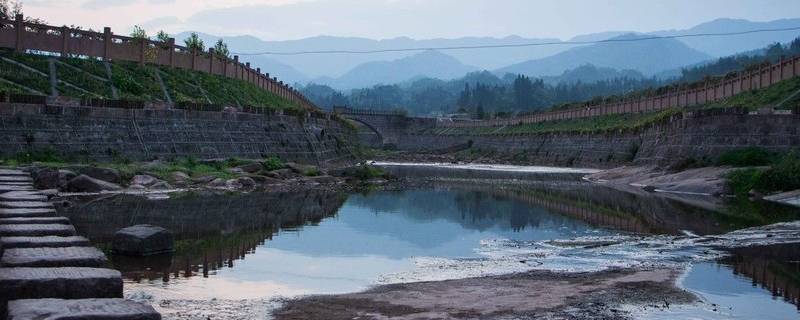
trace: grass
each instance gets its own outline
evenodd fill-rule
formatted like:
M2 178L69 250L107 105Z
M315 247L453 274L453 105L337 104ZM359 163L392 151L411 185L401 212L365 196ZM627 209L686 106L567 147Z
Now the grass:
M795 152L791 152L774 158L769 167L765 168L748 168L736 170L730 173L727 177L730 188L737 195L746 195L752 190L764 193L770 193L782 191L788 191L800 189L800 156Z
M58 78L80 88L78 89L59 83L57 88L60 95L79 98L84 97L93 97L112 98L112 85L118 89L120 99L143 101L167 101L166 96L156 77L158 71L173 102L185 102L231 106L248 106L292 111L301 109L287 100L257 87L245 81L199 72L181 69L148 65L143 66L132 62L114 62L110 64L112 72L111 80L106 82L91 76L108 79L104 62L96 59L58 58L62 62L84 71L81 72L60 64L55 65ZM46 95L50 94L50 86L49 77L38 74L4 61L0 61L0 78L10 81L15 84L0 82L0 91L16 93L32 93L22 87L27 87ZM29 54L18 54L8 51L0 51L0 56L20 62L45 74L49 74L49 56L44 56Z

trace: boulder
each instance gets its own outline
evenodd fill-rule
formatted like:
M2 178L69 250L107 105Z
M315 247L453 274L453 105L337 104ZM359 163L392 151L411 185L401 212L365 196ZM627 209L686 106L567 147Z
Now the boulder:
M78 175L73 172L69 170L60 169L62 170L48 168L37 171L34 180L34 186L38 189L65 189L68 181L76 177Z
M118 184L122 181L121 176L118 170L109 168L105 168L89 166L74 166L66 168L77 173L86 175L93 178Z
M170 252L174 252L174 237L171 232L161 227L143 224L144 225L137 225L121 229L115 233L112 242L112 251L116 254L139 256L145 256Z
M309 179L320 184L332 184L340 182L340 179L331 176L325 175L321 176L311 177Z
M225 188L227 184L225 179L220 178L216 178L209 182L208 181L207 187L214 188Z
M131 179L130 184L132 185L136 184L148 187L158 182L160 180L150 175L136 175Z
M292 169L278 169L265 174L266 175L273 178L285 180L296 176L296 175Z
M212 176L203 176L196 178L192 179L194 182L199 183L209 183L215 180L216 178Z
M263 167L260 163L256 162L252 162L254 163L245 164L237 167L239 169L243 172L248 173L255 173L261 170Z
M150 186L150 189L157 190L164 190L173 189L173 186L166 182L161 180L158 181Z
M147 187L137 184L131 184L133 185L129 185L128 188L130 190L134 190L139 191L147 189L145 188Z
M259 175L247 175L247 177L252 179L253 180L258 184L268 185L281 184L286 183L282 180L271 177Z
M191 181L191 177L187 174L183 172L177 171L176 172L172 172L170 176L171 180L174 183L178 185L185 185L189 184L189 181Z
M239 177L241 178L230 179L226 181L225 185L228 189L246 191L251 191L256 188L256 184L254 180L248 177Z
M80 175L70 180L67 184L67 190L74 192L91 192L110 191L114 191L122 189L119 185L90 177L86 175Z
M294 172L301 175L305 175L308 172L315 171L319 171L318 167L311 165L304 165L291 162L287 163L286 162L286 167L293 171Z

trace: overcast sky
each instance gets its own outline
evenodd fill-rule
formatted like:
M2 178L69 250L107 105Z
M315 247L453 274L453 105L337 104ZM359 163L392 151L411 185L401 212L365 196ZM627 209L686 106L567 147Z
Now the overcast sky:
M568 39L576 35L613 30L636 31L644 32L668 29L684 29L703 22L723 17L761 21L800 17L800 0L546 0L28 0L24 2L26 15L41 17L51 24L75 24L96 29L109 25L117 33L128 33L132 25L143 25L151 34L160 29L173 33L189 30L194 30L225 36L247 34L267 40L287 40L322 35L351 36L382 39L404 36L420 39L441 37L486 36L501 37L511 35L518 35L527 37Z

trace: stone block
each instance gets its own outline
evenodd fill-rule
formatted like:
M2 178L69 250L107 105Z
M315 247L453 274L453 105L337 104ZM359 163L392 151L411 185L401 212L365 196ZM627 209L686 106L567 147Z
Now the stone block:
M123 284L120 272L112 269L75 267L39 268L0 268L0 306L11 300L50 298L74 299L97 298L121 298L123 293Z
M116 232L113 238L112 245L112 249L115 254L142 256L152 255L174 251L174 236L171 232L161 227L149 225L137 225L125 228Z
M11 224L7 225L0 225L0 236L6 237L7 236L72 236L76 235L76 230L72 225L56 224Z
M47 217L56 214L56 210L53 208L0 208L0 218L30 217Z
M0 201L47 201L48 197L45 195L41 195L34 191L13 191L11 192L7 192L0 195Z
M27 248L50 247L62 247L85 246L91 245L88 239L80 236L39 236L35 237L0 237L0 244L4 249L17 248Z
M63 224L67 225L70 224L70 220L66 217L59 217L56 216L52 217L28 217L6 218L0 218L0 225L17 224Z
M161 320L161 315L148 305L124 299L117 298L113 299L78 299L74 300L52 299L31 299L10 301L8 305L8 320L38 319L57 320L91 319L116 320Z
M52 203L41 201L0 201L0 208L52 208L54 207Z
M119 190L123 189L119 185L109 182L93 178L86 175L80 175L70 180L67 184L67 190L74 192L90 192L113 191Z
M61 247L49 248L15 248L5 250L0 262L3 267L102 267L106 266L108 261L104 254L98 249L93 247Z

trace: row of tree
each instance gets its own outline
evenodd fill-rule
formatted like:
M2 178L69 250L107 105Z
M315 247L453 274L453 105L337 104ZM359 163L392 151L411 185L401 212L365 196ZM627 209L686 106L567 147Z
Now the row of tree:
M394 85L378 85L370 88L356 89L343 93L323 85L310 84L302 88L302 92L318 105L324 108L340 105L362 108L385 110L403 109L413 114L469 113L479 118L511 116L518 113L537 111L564 104L629 94L670 84L695 82L710 76L716 76L753 67L768 62L774 62L784 57L800 55L800 37L785 45L777 43L765 48L729 57L724 57L712 62L682 69L679 77L667 79L625 76L594 82L568 81L549 83L542 79L510 74L500 77L486 71L471 73L460 79L445 81L427 78ZM574 78L574 72L569 75Z

